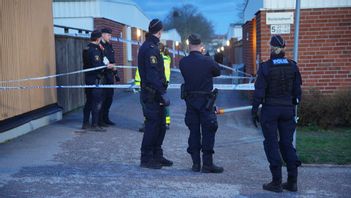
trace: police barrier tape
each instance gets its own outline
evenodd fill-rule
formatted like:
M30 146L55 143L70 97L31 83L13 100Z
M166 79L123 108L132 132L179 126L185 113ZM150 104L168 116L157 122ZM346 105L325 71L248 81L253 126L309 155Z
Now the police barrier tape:
M20 82L36 80L40 80L52 78L63 76L75 74L87 72L96 70L105 68L108 66L101 66L93 68L92 68L80 70L71 72L58 74L46 76L36 77L31 77L22 79L10 80L4 81L0 81L0 83L9 83Z
M245 90L247 91L254 90L254 84L252 83L249 83L245 84L214 84L214 88L216 88L220 90ZM168 89L180 89L181 84L170 84L168 87Z
M107 68L107 66L100 66L98 67L86 69L70 72L52 75L37 77L30 77L21 79L2 81L0 81L0 84L7 83L12 83L28 81L41 80L53 78L70 75L88 72L97 70ZM254 77L250 77L232 76L222 75L218 77L215 78L224 79L249 79L251 83L255 78ZM121 65L117 66L113 66L116 68L133 69L137 69L137 66L130 66L124 65ZM179 69L172 68L171 71L177 72L181 72L180 71Z
M10 90L15 89L19 90L24 89L53 89L78 88L109 88L130 89L134 89L141 88L137 85L132 84L118 84L114 85L66 85L46 86L4 86L0 87L0 90ZM240 84L236 85L228 84L214 84L214 88L216 88L220 90L254 90L254 85L253 83L249 83L247 84ZM181 84L170 84L167 89L180 89Z
M41 80L58 77L69 75L77 74L79 73L83 73L91 71L93 71L106 68L108 67L105 64L104 66L100 66L92 68L79 70L71 72L64 73L52 75L37 77L30 77L21 79L11 80L4 81L0 81L0 85L2 83L11 83L20 82L36 80ZM117 66L113 66L116 68L121 68L134 69L138 67L136 66L132 66L121 65Z
M219 64L220 67L230 70L234 72L236 72L241 73L250 77L253 77L251 74L247 73L244 72L236 69L234 69L228 66L221 64Z

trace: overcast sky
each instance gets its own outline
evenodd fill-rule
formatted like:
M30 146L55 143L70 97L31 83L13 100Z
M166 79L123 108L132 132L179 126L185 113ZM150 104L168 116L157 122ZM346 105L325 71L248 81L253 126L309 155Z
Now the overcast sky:
M238 17L237 4L243 3L243 0L183 0L134 0L143 10L144 12L150 19L155 18L164 19L171 9L172 7L176 6L180 6L184 4L192 4L197 7L201 13L213 23L215 32L217 34L225 34L227 31L230 23L234 23L238 22Z

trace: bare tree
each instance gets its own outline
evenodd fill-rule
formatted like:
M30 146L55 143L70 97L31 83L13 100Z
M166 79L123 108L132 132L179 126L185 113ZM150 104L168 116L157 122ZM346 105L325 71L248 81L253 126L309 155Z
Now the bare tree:
M244 11L247 5L248 1L249 0L243 0L243 2L238 4L237 3L238 16L239 20L238 18L238 23L243 23L244 21Z
M205 43L211 40L212 36L214 35L213 24L208 20L200 13L196 7L190 4L187 4L180 7L173 7L170 12L167 16L165 20L165 28L166 30L175 28L181 36L183 43L191 33L197 33L201 35L202 39Z

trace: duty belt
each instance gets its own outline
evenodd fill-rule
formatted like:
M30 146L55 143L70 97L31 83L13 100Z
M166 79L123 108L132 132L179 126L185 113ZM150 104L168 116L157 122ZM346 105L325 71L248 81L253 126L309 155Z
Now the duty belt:
M288 100L284 99L272 98L266 98L264 102L264 104L271 105L278 105L289 106L293 105L292 100L293 99Z
M211 92L199 91L191 91L187 92L188 97L189 96L194 95L211 95Z
M143 85L141 87L142 90L146 90L148 92L152 94L156 94L156 90L150 87Z

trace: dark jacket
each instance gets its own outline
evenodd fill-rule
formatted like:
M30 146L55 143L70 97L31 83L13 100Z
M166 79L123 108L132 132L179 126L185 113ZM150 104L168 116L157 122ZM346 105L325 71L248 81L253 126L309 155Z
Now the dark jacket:
M185 90L188 92L194 91L211 92L213 89L213 77L220 76L220 68L218 64L209 57L203 55L197 51L192 51L188 56L181 59L179 66L185 83Z
M86 48L83 49L83 68L86 69L103 66L104 65L103 60L103 55L99 45L93 43L89 43ZM89 85L96 84L96 80L101 78L101 75L104 69L98 69L100 70L96 70L88 72L85 73L85 83Z
M294 61L287 59L283 57L272 57L269 60L260 64L255 84L255 88L253 100L253 108L258 108L259 104L286 106L292 106L296 104L296 100L301 101L301 88L302 82L300 73L298 67Z
M147 87L155 90L157 94L162 95L166 92L167 84L164 71L164 67L163 58L160 53L158 46L159 42L158 38L152 35L150 35L142 45L139 50L138 57L138 68L141 80L141 87Z

